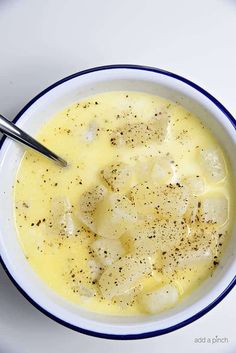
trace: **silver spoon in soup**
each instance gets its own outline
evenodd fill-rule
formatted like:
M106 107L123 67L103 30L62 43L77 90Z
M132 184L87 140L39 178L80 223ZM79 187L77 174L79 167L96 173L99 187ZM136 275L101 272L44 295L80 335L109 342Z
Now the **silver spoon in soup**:
M33 149L47 157L51 159L61 166L65 167L68 165L66 161L56 154L40 143L33 138L14 124L7 119L1 115L0 116L0 132L14 140Z

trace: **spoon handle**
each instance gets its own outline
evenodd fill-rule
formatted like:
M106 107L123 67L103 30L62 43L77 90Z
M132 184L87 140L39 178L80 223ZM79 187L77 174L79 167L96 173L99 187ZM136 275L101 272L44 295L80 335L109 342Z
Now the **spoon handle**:
M1 132L11 138L35 150L49 158L55 161L62 166L65 167L67 166L67 162L50 150L34 139L11 122L0 114L0 132Z

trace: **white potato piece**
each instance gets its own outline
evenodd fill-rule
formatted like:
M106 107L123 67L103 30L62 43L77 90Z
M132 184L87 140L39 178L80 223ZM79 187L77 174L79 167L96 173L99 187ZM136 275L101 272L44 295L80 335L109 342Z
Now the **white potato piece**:
M208 251L210 249L213 255L214 256L218 256L220 251L222 241L224 237L224 235L219 226L215 224L209 223L199 222L197 221L191 225L190 229L190 233L188 238L189 242L190 240L189 247L192 251L193 249L197 250L199 249Z
M205 186L204 179L198 175L194 175L188 177L183 180L183 184L187 186L192 194L196 196L201 194L204 193L205 189Z
M102 202L97 206L96 214L97 234L105 238L113 239L117 239L128 230L137 219L137 214L134 206L128 198L123 195L118 193L114 193L110 192L105 197Z
M171 277L173 281L173 283L177 288L179 292L180 295L184 295L189 294L201 284L203 280L204 280L209 277L209 270L213 269L212 263L204 262L199 262L197 263L189 266L183 269L177 270Z
M117 163L114 163L105 167L101 172L101 175L112 191L119 192L123 192L127 190L130 187L132 179L132 168L128 164L121 162Z
M151 184L151 183L146 182L141 184L138 184L131 189L130 196L131 199L134 203L138 212L141 214L150 214L154 212L158 215L169 218L170 217L182 216L186 212L188 205L189 199L189 195L186 187L178 183L176 184L161 185L159 186Z
M120 307L126 309L124 308L130 307L134 305L138 294L142 291L143 287L141 284L133 288L129 291L124 294L117 296L116 296L113 298L115 303L117 303Z
M137 224L129 233L132 239L131 242L132 252L138 255L142 255L151 256L158 255L160 251L168 251L172 247L180 242L181 239L187 237L188 231L186 223L181 219L161 219L159 220L147 220L138 222Z
M170 182L172 178L174 173L173 166L169 158L165 157L162 157L155 159L151 172L151 179L152 179L154 183L162 184L166 184Z
M187 220L185 221L191 224L194 223L197 218L198 213L199 209L199 202L197 197L193 195L191 195L190 197L189 195L189 200L187 209L184 215L184 219Z
M79 284L74 287L74 288L79 294L82 298L82 299L94 297L96 296L96 290L90 286L88 286L81 284Z
M144 293L139 296L139 300L145 311L152 314L158 313L171 308L178 302L179 296L178 290L177 290L175 286L168 284L164 286L153 291L148 293Z
M101 238L102 239L98 239L91 244L91 247L94 252L100 261L104 266L106 266L110 265L121 258L125 254L125 250L123 246L120 241L115 239L111 239Z
M135 147L140 145L144 145L148 143L155 142L159 144L165 140L167 134L167 130L169 122L169 118L163 115L159 117L150 119L149 121L145 122L132 123L128 123L117 129L113 131L110 141L112 145L117 146L122 146L126 145L130 147Z
M79 219L90 229L94 232L96 232L95 213L98 205L103 199L104 198L107 191L105 187L101 185L97 185L86 191L82 194L79 200L78 209L79 209L78 214Z
M203 171L205 172L207 179L211 182L218 182L224 178L226 174L226 171L225 162L221 151L217 149L213 148L207 148L209 149L205 149L200 152L200 159Z
M132 201L134 203L137 210L140 214L148 215L155 211L155 208L157 204L156 199L156 188L152 183L148 182L143 182L145 183L138 184L133 187L130 192L130 197Z
M194 249L189 248L191 249L186 250L184 249L178 248L178 251L173 251L167 252L163 255L162 268L164 273L168 273L181 269L185 269L185 268L190 266L194 266L198 264L204 264L202 263L209 264L213 259L213 255L209 245L209 247L198 248L193 246Z
M84 134L84 139L85 137L86 142L90 143L93 142L96 136L98 129L98 125L96 121L91 121L88 127L88 128Z
M96 281L100 276L102 272L103 268L101 264L96 260L92 258L88 260L88 265L90 272L90 276L92 281Z
M69 236L74 235L75 231L75 226L73 218L71 205L69 199L66 197L58 197L54 199L53 199L51 203L50 215L49 220L49 224L50 232L51 232L56 235Z
M160 157L150 157L146 156L143 158L139 159L135 166L136 175L136 179L141 183L150 181L150 178L154 183L161 184L166 184L170 182L174 174L174 170L173 163L171 163L171 158L166 156Z
M110 266L106 268L99 280L99 286L102 294L106 299L111 299L115 296L122 295L129 292L132 288L136 287L139 281L149 275L152 271L152 266L149 258L138 257L129 255L127 255L114 263Z
M227 221L228 217L228 201L226 197L222 194L211 194L202 199L201 206L201 219L205 222L217 223L217 224L221 225L223 224Z
M136 180L138 183L142 183L147 182L150 180L150 175L152 170L153 164L153 158L150 158L145 156L145 158L141 158L137 157L137 161L134 167L135 174Z

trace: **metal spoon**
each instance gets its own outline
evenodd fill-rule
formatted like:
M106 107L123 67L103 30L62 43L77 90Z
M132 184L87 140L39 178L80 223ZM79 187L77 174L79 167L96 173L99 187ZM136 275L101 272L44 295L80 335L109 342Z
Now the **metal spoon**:
M58 163L60 166L65 167L67 166L67 162L63 159L34 139L15 125L0 114L0 132L1 132L7 136L35 150Z

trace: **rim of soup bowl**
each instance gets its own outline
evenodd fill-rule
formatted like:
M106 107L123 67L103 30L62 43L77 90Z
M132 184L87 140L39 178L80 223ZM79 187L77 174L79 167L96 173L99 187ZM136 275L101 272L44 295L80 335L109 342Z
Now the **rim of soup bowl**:
M223 300L226 295L231 291L236 284L236 276L234 276L230 282L214 300L197 313L182 321L174 325L161 329L148 332L133 334L118 334L104 333L86 329L72 324L56 316L44 308L42 304L40 304L33 300L27 292L23 289L12 275L0 254L0 261L4 270L11 281L24 297L36 308L50 318L66 327L81 333L96 337L109 339L124 340L144 339L165 334L174 331L191 323L198 319L207 313ZM110 65L100 66L80 71L66 77L54 83L42 91L26 104L13 120L15 124L27 110L40 98L58 86L68 81L80 76L99 71L115 69L125 69L147 71L166 76L182 82L193 88L211 101L225 116L230 122L236 131L236 121L232 115L217 99L204 89L198 85L182 76L176 74L165 70L153 67L139 65L125 64L116 64L114 65ZM0 151L6 139L4 135L0 141Z

